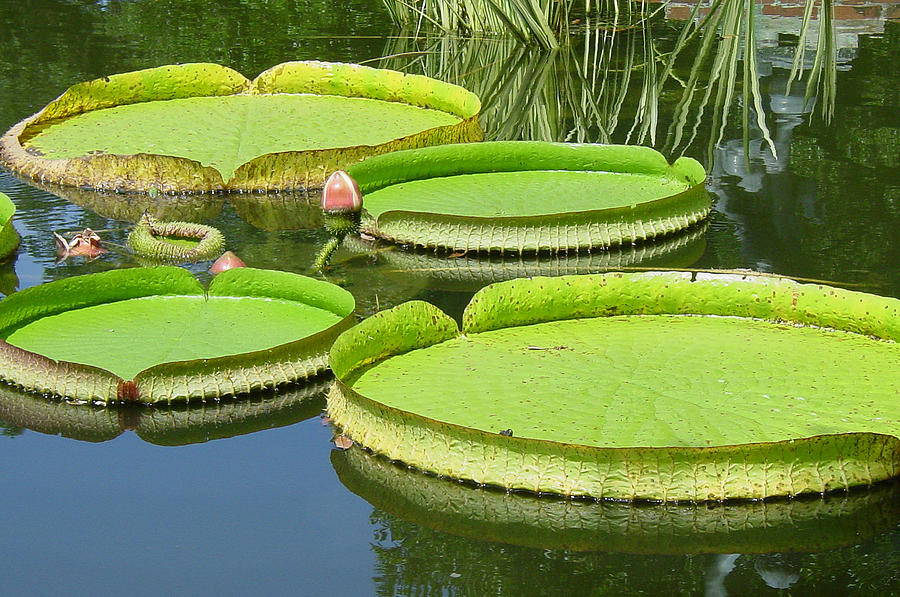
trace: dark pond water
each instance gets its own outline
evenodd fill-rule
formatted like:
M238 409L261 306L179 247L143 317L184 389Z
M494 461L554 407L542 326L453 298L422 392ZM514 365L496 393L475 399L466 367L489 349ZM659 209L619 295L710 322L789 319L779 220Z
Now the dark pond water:
M324 403L320 386L191 409L95 409L42 400L0 388L0 507L4 515L0 577L4 594L173 594L430 595L757 595L788 587L791 595L900 593L900 501L897 484L829 498L765 504L667 507L544 500L483 490L409 473L359 453L333 450L330 429L318 417ZM802 85L784 95L793 49L787 32L799 30L797 21L766 21L758 48L764 116L779 157L766 151L759 128L747 129L748 153L744 152L739 103L688 115L681 139L670 125L693 59L690 47L676 64L676 76L658 91L655 113L640 106L648 52L663 56L674 46L678 25L658 20L650 36L625 30L573 40L572 49L549 55L501 43L399 36L378 0L160 1L0 0L0 130L35 112L73 83L113 73L175 62L215 61L252 76L279 62L298 59L354 61L424 72L467 84L485 99L485 127L492 138L604 141L638 141L642 125L657 117L655 141L668 155L694 155L708 167L717 205L708 225L660 243L566 259L479 262L353 245L340 250L329 276L356 294L362 316L412 298L427 299L456 315L477 287L505 277L635 267L749 268L832 282L875 293L900 297L900 230L898 25L889 23L878 35L842 35L833 122L803 113ZM306 198L285 195L217 197L201 204L170 199L123 202L89 194L38 188L0 170L0 187L17 205L16 225L24 240L15 260L0 269L3 293L76 274L140 265L122 246L130 224L144 210L219 226L248 265L307 273L322 235ZM101 232L112 251L98 260L56 262L52 231L76 231L88 226ZM720 140L715 114L728 115ZM202 277L209 263L188 266Z

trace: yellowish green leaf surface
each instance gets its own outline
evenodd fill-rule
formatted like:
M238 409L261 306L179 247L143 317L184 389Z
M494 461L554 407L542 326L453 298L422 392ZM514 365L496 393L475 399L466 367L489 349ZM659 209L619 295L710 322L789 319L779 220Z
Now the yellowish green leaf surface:
M425 77L355 65L307 61L278 64L251 81L230 69L212 64L171 65L115 75L75 85L35 115L16 124L0 138L0 162L21 175L45 182L103 190L180 193L321 188L329 174L373 155L413 147L483 140L478 118L481 104L475 95L460 87Z
M621 499L690 500L772 497L865 485L900 474L900 300L762 276L671 272L522 279L495 284L478 292L464 312L462 332L447 330L447 317L422 303L409 302L365 321L336 340L330 359L338 381L328 398L331 419L360 445L430 472L515 489Z
M366 371L353 385L354 390L380 403L449 423L495 433L510 428L516 436L567 443L616 447L643 446L701 446L780 441L785 438L857 431L900 434L900 345L853 334L739 318L656 315L607 317L550 322L468 335L391 358ZM453 391L447 396L447 381L452 378Z
M102 367L125 379L133 379L137 373L152 366L167 362L206 359L267 349L311 335L338 323L342 319L337 314L295 302L249 297L162 296L138 298L79 309L40 319L15 331L5 338L10 344L51 358Z
M310 377L326 369L325 357L334 338L349 325L354 300L349 293L333 284L285 272L239 268L218 274L206 292L188 271L173 267L123 269L66 279L27 289L0 301L0 377L27 389L87 401L137 400L148 402L213 397L248 392Z
M173 156L192 160L216 169L226 181L232 178L236 169L243 164L269 153L331 149L361 145L375 146L431 128L456 125L462 119L451 114L401 103L362 98L303 94L279 94L275 95L241 95L187 98L139 103L83 113L46 128L22 144L29 153L52 159L65 159L106 153L125 155L144 153Z

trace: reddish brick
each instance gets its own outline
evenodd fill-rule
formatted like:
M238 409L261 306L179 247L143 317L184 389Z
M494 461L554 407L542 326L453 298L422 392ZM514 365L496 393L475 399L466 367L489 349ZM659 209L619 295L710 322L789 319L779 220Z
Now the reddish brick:
M834 9L834 18L837 20L843 20L876 19L880 18L882 10L881 6L864 6L860 7L844 6L836 6Z
M666 18L674 20L686 20L690 18L692 8L687 6L677 6L669 5L666 10Z
M766 15L790 17L798 17L803 15L804 8L800 7L785 7L768 5L762 7L762 14Z

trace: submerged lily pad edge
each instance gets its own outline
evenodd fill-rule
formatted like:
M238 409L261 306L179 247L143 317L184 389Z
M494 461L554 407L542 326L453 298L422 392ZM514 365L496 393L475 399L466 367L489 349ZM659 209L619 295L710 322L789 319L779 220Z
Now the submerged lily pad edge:
M107 404L115 402L167 403L245 394L314 377L328 370L327 353L333 340L353 324L354 299L346 290L324 281L286 272L248 268L237 268L218 274L206 289L185 269L173 265L117 270L68 278L33 287L14 294L0 302L0 332L5 336L8 331L34 320L73 309L134 298L166 295L280 298L299 302L330 311L341 318L338 322L312 335L268 349L221 357L164 363L142 370L131 380L125 380L109 371L95 366L56 360L12 345L0 338L0 380L31 392L55 396L76 402Z
M508 281L492 285L477 293L465 310L461 332L451 318L429 303L415 300L375 315L339 337L329 357L336 379L328 398L328 414L335 425L362 447L421 470L482 485L575 497L663 502L760 499L818 493L871 484L900 475L900 437L870 432L841 433L750 444L706 447L616 447L588 446L507 436L440 421L377 402L354 391L352 384L362 368L394 355L434 345L457 336L506 327L608 314L680 312L715 310L716 304L681 300L642 301L649 291L653 297L666 285L715 284L726 305L745 292L741 316L849 331L895 342L900 338L900 300L762 276L670 273L610 274ZM638 300L634 303L604 303L587 296L576 302L563 297L563 288L577 280L585 282L577 288L585 292L611 284ZM557 288L543 288L545 300L533 309L522 309L503 298L542 284ZM751 297L768 292L772 299L757 302ZM448 450L431 449L436 443L456 447Z
M318 189L332 172L373 155L411 147L482 140L483 132L477 120L481 107L478 97L461 87L426 77L352 64L315 61L294 61L272 66L251 81L231 68L211 63L191 63L163 66L113 75L74 85L36 114L16 124L0 138L0 163L21 176L45 183L107 191L149 193L192 193L253 191L258 192ZM436 109L451 113L462 119L457 124L429 129L376 146L363 145L331 149L278 152L262 155L241 165L230 180L223 180L218 170L187 158L141 153L130 155L100 154L67 159L51 159L33 155L24 149L22 142L42 127L55 121L88 111L141 102L208 96L277 94L281 93L308 93L377 99Z

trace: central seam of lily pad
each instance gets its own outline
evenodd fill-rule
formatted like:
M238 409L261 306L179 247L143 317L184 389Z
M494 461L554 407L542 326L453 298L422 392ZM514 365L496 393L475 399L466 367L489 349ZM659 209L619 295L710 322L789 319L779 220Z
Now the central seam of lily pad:
M375 217L386 211L395 210L479 217L531 216L563 212L563 203L547 197L564 198L564 210L568 212L585 211L627 206L676 194L685 190L685 182L675 178L665 179L658 176L602 172L537 170L530 171L483 173L416 180L390 186L366 195L365 206L368 212ZM514 201L508 196L511 188L517 189ZM435 201L435 197L445 197L446 201Z
M699 446L778 441L791 434L809 436L853 430L900 434L899 386L900 356L897 345L859 335L745 319L660 315L559 321L497 330L457 338L381 361L352 384L355 391L384 404L445 422L495 433L512 428L515 436L566 443L614 447L641 446ZM447 400L447 380L452 380L452 400ZM861 398L848 405L847 395Z
M458 123L462 119L446 112L399 103L364 98L299 94L241 95L217 97L199 97L138 103L83 113L47 127L22 144L26 150L48 158L72 158L104 153L125 155L148 153L186 158L217 169L225 180L229 180L239 166L265 154L291 151L328 149L364 145L374 146L424 130Z
M248 297L156 296L114 302L70 311L39 319L16 330L5 338L10 344L51 358L104 368L126 380L133 379L138 372L161 363L218 357L267 349L316 333L338 323L341 319L337 314L297 302Z

